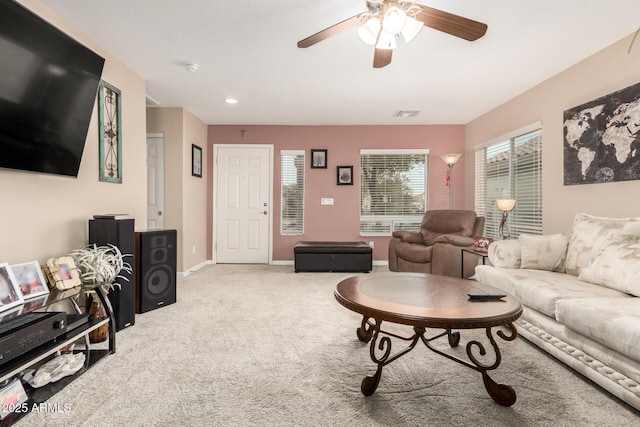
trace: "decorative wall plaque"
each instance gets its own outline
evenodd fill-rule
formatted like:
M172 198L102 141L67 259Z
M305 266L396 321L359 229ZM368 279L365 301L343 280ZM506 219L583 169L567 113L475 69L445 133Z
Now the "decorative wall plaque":
M99 180L102 181L116 183L122 183L121 135L121 92L113 86L101 80L99 88L98 105L99 129Z

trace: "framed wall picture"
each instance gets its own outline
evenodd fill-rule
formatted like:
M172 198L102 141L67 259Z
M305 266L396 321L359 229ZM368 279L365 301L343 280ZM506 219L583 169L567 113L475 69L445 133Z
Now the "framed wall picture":
M99 87L98 99L99 139L99 180L105 182L122 183L122 162L121 155L122 151L121 132L121 92L113 86L101 80Z
M311 149L311 168L318 168L327 169L327 149Z
M33 261L25 263L11 265L12 272L21 292L23 299L25 300L45 295L49 293L49 289L46 282L39 264L37 261Z
M353 166L337 166L337 185L353 185Z
M198 177L202 177L202 148L192 143L192 175Z
M0 312L22 304L23 300L22 295L17 284L12 271L8 263L0 263Z

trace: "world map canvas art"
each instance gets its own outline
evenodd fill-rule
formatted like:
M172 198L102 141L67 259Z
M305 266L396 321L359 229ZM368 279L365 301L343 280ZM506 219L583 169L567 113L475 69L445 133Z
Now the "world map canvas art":
M635 180L640 179L640 83L613 93L568 110L564 111L564 185L570 185Z

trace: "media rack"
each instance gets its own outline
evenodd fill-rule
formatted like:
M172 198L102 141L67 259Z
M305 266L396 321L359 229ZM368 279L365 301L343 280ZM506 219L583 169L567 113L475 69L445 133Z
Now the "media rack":
M31 408L36 404L43 403L108 355L116 352L116 329L115 320L109 298L101 287L97 286L81 286L63 291L55 289L51 291L46 302L35 311L43 311L54 304L68 301L77 315L82 315L83 311L78 304L78 300L81 295L93 291L103 305L108 317L104 319L92 319L73 329L69 330L55 341L41 345L0 366L0 384L15 378L20 378L22 373L28 369L36 369L48 361L61 349L82 340L83 348L77 348L74 352L85 352L85 362L83 367L76 373L39 388L34 388L22 382L29 399L26 403L26 408ZM106 349L91 344L89 340L89 333L105 324L109 324L108 344ZM8 416L0 422L0 427L10 426L29 412L18 412ZM75 315L71 312L70 317Z

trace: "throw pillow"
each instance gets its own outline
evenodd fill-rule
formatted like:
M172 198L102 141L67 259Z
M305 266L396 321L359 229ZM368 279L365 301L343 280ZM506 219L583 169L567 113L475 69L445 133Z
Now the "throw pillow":
M636 296L640 296L640 242L636 241L627 241L625 242L618 242L607 245L598 252L587 266L581 269L579 279L610 288Z
M520 240L513 239L509 240L504 240L494 241L489 244L487 253L491 264L495 267L506 268L511 268L515 269L520 268L521 258L521 247Z
M565 272L565 264L568 242L568 236L563 234L545 235L533 235L521 234L519 238L521 245L521 268L561 272Z
M575 217L571 235L568 246L566 260L566 273L578 276L581 269L587 266L598 251L608 244L614 242L619 242L627 240L637 240L639 237L628 234L630 229L635 228L635 223L640 222L640 218L609 218L593 216L583 213L578 213Z

